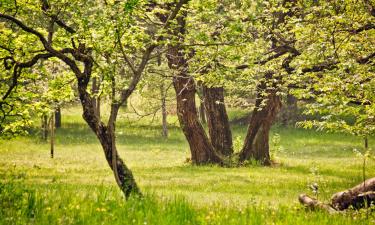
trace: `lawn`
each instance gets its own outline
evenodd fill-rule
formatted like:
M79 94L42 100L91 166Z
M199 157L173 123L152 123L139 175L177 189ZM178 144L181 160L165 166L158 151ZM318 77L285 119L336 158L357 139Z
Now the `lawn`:
M49 155L49 144L42 141L34 130L29 137L20 137L13 140L0 140L0 223L7 224L248 224L370 224L375 222L375 214L354 211L341 215L330 215L325 212L309 212L300 207L297 198L300 193L312 194L309 186L316 182L319 186L318 198L327 202L333 193L346 189L362 181L362 170L363 160L354 153L352 149L363 150L362 139L342 134L331 134L295 128L273 127L271 137L271 149L275 164L271 167L262 167L252 163L244 167L222 168L215 166L194 166L186 162L189 157L188 146L175 118L170 116L169 139L161 138L161 126L148 120L139 121L134 119L120 118L117 129L118 150L121 156L132 170L140 187L145 194L145 199L132 199L125 201L116 186L114 178L105 160L99 143L82 119L77 108L63 110L63 127L57 130L55 158L51 159ZM233 125L233 133L236 149L239 150L247 127ZM375 161L367 161L366 177L375 177ZM370 138L370 148L375 140Z

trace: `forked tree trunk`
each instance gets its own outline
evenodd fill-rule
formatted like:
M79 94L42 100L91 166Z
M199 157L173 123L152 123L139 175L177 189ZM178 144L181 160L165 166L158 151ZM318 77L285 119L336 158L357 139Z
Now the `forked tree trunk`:
M277 92L275 88L267 88L267 85L263 82L258 86L258 90L257 97L255 107L251 117L250 122L245 140L244 145L240 153L240 162L243 162L247 160L253 159L257 161L263 165L270 165L271 161L269 151L269 135L270 129L281 107L281 98L275 93ZM263 97L265 92L267 95L266 99ZM265 105L261 106L264 100Z
M187 72L188 63L185 57L184 48L178 44L168 46L167 56L169 68L173 69L177 73L173 78L173 85L176 93L177 107L177 113L180 125L187 140L188 141L191 153L191 159L194 164L202 164L213 163L222 164L223 162L222 158L215 150L208 138L199 120L195 101L196 87L194 80ZM185 33L185 21L186 13L176 18L178 26L174 28L170 33L176 37L183 40Z
M192 77L190 77L185 74L181 74L173 78L173 82L177 97L177 112L180 124L182 128L184 134L189 144L191 153L191 159L194 164L222 163L222 159L216 151L210 142L199 120L196 108L195 97L195 85Z
M211 142L215 149L223 155L228 156L233 155L233 150L232 135L229 123L229 121L226 109L224 102L224 87L211 87L203 86L204 105L207 112L207 118L210 138Z
M99 140L101 144L107 161L114 174L117 183L120 188L124 194L127 199L132 193L139 195L141 195L140 191L138 187L131 171L127 167L123 161L118 154L116 147L114 122L112 126L107 126L102 122L100 120L96 106L94 103L93 99L87 91L89 77L82 77L81 75L77 75L78 81L78 90L81 104L83 108L83 117L84 119L96 135ZM85 65L86 67L91 65Z

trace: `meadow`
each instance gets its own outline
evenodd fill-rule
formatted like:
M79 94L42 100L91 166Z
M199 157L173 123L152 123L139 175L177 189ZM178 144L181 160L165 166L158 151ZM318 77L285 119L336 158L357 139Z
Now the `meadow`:
M161 137L161 126L157 120L152 124L149 119L138 120L124 116L118 119L117 135L118 149L122 158L131 169L145 197L141 199L133 198L125 201L104 158L100 145L81 117L79 108L63 109L63 124L56 134L55 158L51 159L49 152L49 143L41 140L37 129L31 130L30 136L0 141L0 224L371 224L375 223L375 212L351 211L342 214L332 215L322 211L310 212L298 204L298 195L304 192L317 197L322 201L328 201L333 193L349 188L363 180L363 158L359 157L353 150L363 151L363 141L359 138L342 134L332 134L291 127L273 126L270 144L274 165L270 167L262 167L251 161L244 167L222 168L215 166L195 166L190 164L188 146L180 129L176 117L169 117L169 135L167 139ZM233 125L234 147L239 150L246 131L246 126ZM375 176L375 161L366 161L366 178ZM318 193L312 193L310 186L315 183L319 186ZM370 148L375 142L375 138L369 138ZM238 115L233 111L230 115L232 119Z

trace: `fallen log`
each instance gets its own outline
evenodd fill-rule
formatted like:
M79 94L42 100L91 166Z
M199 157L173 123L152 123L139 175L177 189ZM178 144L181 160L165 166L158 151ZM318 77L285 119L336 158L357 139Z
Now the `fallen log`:
M375 204L375 178L371 178L358 185L354 187L344 191L339 192L333 195L329 204L323 203L315 199L310 197L305 194L302 194L298 197L301 204L312 210L318 209L322 209L332 213L345 210L351 207L355 209L365 208L371 206L371 204Z
M299 199L300 203L304 205L307 208L311 210L321 209L324 210L328 211L330 213L336 213L337 211L336 209L332 207L328 204L323 203L315 199L310 197L305 194L301 194L300 196L299 194Z
M352 188L345 191L339 192L333 195L331 199L331 205L335 208L339 210L344 210L351 206L355 208L362 208L370 205L370 203L375 201L374 195L375 189L375 178L371 178L360 184Z

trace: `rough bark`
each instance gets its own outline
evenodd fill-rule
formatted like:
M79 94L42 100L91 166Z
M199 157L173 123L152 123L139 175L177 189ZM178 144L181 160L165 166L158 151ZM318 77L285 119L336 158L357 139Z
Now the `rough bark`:
M203 91L202 82L198 81L197 84L197 93L199 97L200 101L199 106L199 117L201 124L207 124L206 109L205 110L204 100Z
M216 151L210 142L202 126L199 121L195 103L195 86L194 82L192 78L186 75L182 76L181 74L179 76L174 77L173 82L174 86L177 96L177 110L178 118L184 134L189 144L191 153L191 159L194 164L219 163L220 164L222 163L222 159Z
M371 178L360 184L354 187L344 191L334 194L331 199L331 205L335 208L339 210L343 210L348 208L350 206L354 206L352 207L356 208L364 207L365 201L367 201L369 207L370 205L370 201L374 203L375 203L375 178Z
M245 140L244 145L240 153L240 162L253 159L257 161L263 165L270 165L271 161L269 151L269 135L270 129L281 107L281 101L280 96L277 95L277 89L273 87L268 88L265 82L261 82L258 86L257 91L257 97L255 107L251 117L250 122ZM263 97L265 93L267 97ZM266 76L272 76L271 74Z
M222 164L223 162L222 158L215 150L207 136L203 127L199 121L195 100L196 86L193 78L187 73L188 63L185 57L183 45L175 44L168 46L167 52L168 66L176 72L175 76L173 78L173 85L176 93L177 107L177 113L180 125L187 140L188 141L191 153L191 159L194 164L200 164L215 163ZM175 27L171 33L175 37L183 40L185 33L185 20L186 14L176 18L178 26Z
M206 116L206 112L205 107L203 101L201 101L199 105L199 117L202 124L206 124L207 123Z
M224 101L224 87L211 87L203 86L203 94L204 98L203 100L206 111L208 124L209 133L211 142L215 149L223 155L228 156L233 155L233 150L232 135L229 123L229 121Z
M78 86L79 94L83 109L83 118L94 132L99 140L101 144L108 164L114 173L117 183L120 188L123 192L127 199L132 193L140 195L140 191L138 187L131 171L125 164L118 154L115 143L115 131L114 126L107 126L101 122L96 109L91 98L86 90L87 84L82 84ZM112 160L115 159L115 162ZM82 83L85 81L81 81Z
M92 83L91 92L93 95L92 99L93 103L94 107L95 105L96 112L100 118L101 113L100 112L100 96L98 95L100 86L98 77L93 77L92 79Z
M375 203L375 178L371 178L354 187L344 191L337 193L332 196L330 204L323 203L315 199L310 197L305 194L300 194L299 199L300 203L312 210L317 209L322 209L326 210L331 213L345 210L351 207L355 209L365 208L370 206Z

